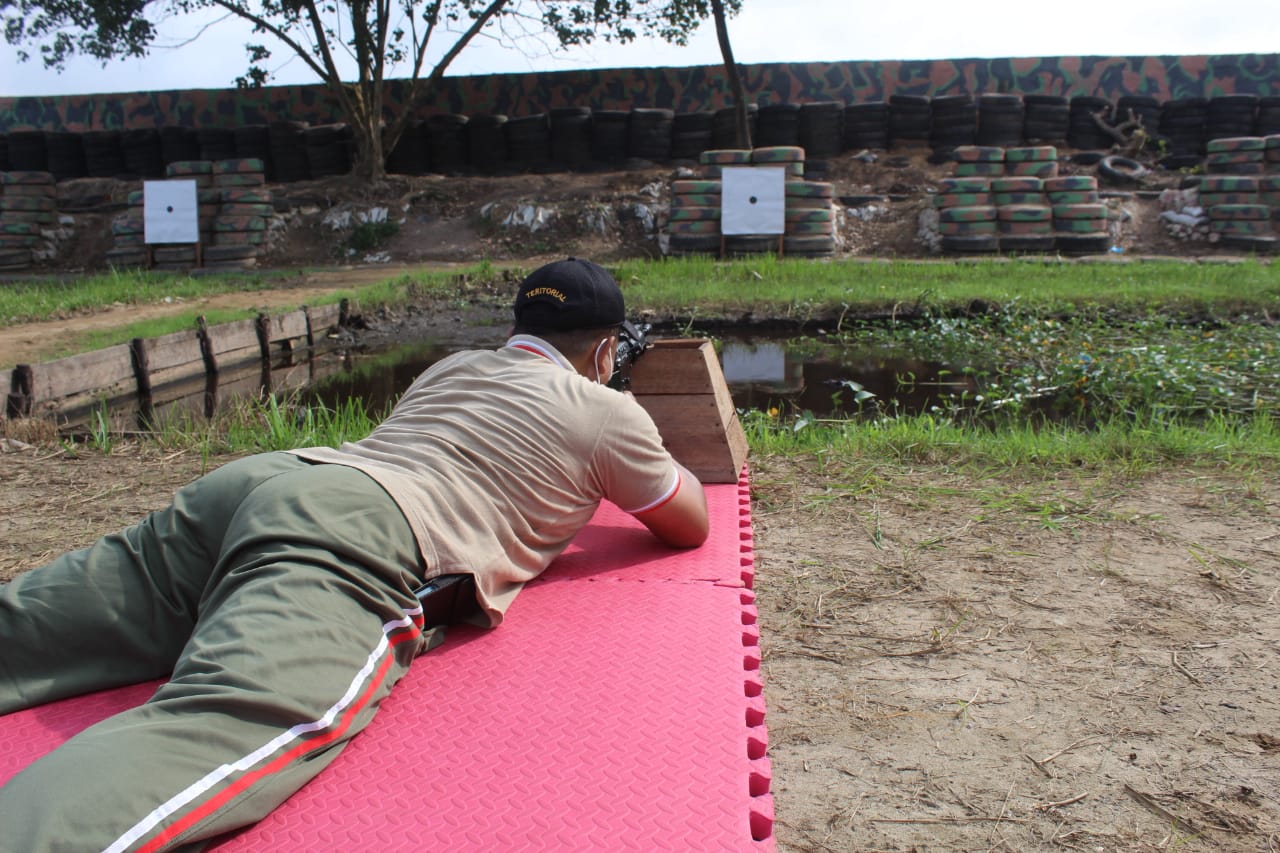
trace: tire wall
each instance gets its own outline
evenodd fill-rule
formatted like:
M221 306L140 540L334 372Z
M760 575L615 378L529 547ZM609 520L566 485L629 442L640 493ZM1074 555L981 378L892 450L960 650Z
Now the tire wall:
M741 66L750 101L761 105L837 101L849 104L887 100L891 96L938 96L991 93L1097 96L1113 101L1122 96L1150 96L1161 101L1231 95L1280 96L1280 53L1206 56L1073 57L756 64ZM344 120L332 96L319 84L238 89L0 98L0 133L16 130L67 131L123 130L172 126L202 128L265 125L282 119L323 126ZM437 94L416 111L422 118L439 113L524 116L586 105L595 110L628 110L638 107L668 109L680 113L716 110L731 104L721 65L691 67L573 71L443 78ZM389 111L395 115L409 88L402 81L389 81Z

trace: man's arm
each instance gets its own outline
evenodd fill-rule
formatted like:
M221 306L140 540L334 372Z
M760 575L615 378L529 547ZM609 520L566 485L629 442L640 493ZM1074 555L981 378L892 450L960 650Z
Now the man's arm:
M657 507L638 513L634 516L662 541L674 547L696 547L705 541L709 532L709 524L705 494L702 485L696 477L679 463L675 464L681 480L676 492L671 499Z

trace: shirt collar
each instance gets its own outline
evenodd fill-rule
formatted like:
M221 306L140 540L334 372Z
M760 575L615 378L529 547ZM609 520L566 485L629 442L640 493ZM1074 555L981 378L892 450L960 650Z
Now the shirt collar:
M518 349L534 353L545 358L566 369L577 371L572 364L550 344L541 338L526 334L516 334L509 338L504 347Z

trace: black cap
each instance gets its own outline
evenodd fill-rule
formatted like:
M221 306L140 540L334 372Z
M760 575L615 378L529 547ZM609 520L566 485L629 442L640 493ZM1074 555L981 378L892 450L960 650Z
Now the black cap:
M590 261L573 258L568 258L542 266L530 274L521 284L515 299L514 310L517 327L529 331L543 331L556 332L595 329L621 325L625 319L624 299L617 281L602 267Z

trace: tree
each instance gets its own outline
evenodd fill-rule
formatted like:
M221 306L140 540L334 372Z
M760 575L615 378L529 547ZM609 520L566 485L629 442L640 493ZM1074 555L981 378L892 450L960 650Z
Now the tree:
M265 85L271 77L263 64L281 47L300 58L331 91L351 128L356 146L354 172L362 178L377 179L385 176L385 160L413 116L414 108L429 96L455 58L479 37L493 38L509 45L527 38L545 38L557 49L587 44L598 38L625 43L645 34L682 46L710 12L707 0L0 0L7 42L21 48L20 59L31 59L26 47L35 47L46 67L61 70L69 57L80 53L100 60L147 56L167 17L215 9L251 23L254 33L270 37L273 44L248 44L249 67L236 83L250 87ZM399 70L408 86L402 109L393 113L385 98L390 73ZM735 13L743 0L713 0ZM354 79L345 79L341 68L354 65ZM427 58L443 48L429 71Z
M749 124L745 91L737 65L734 59L727 26L727 19L724 0L711 0L712 11L717 37L733 99L735 114L735 130L736 146L741 149L748 149L752 147L752 142Z

